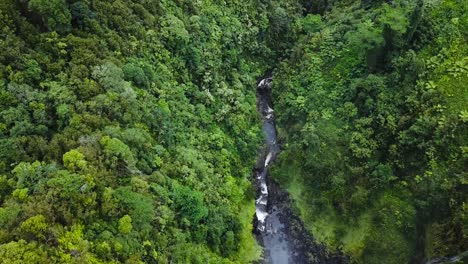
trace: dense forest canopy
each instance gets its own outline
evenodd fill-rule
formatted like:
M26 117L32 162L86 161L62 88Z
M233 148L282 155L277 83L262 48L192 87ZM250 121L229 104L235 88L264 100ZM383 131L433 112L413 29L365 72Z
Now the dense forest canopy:
M201 1L61 0L1 0L0 5L0 200L0 263L43 263L47 260L59 263L152 263L246 263L258 258L260 251L252 234L253 195L249 178L262 139L255 104L255 81L267 68L266 58L273 58L275 51L266 44L279 30L268 32L270 14L267 10L279 8L290 13L298 12L299 5L250 1Z
M468 249L467 167L468 119L468 2L463 0L421 1L341 1L329 6L324 15L309 13L295 23L301 31L288 59L284 60L278 68L274 80L275 105L284 149L274 173L275 177L289 189L304 220L315 236L332 247L340 247L358 263L415 263L439 256L453 256Z
M298 212L314 236L332 249L340 249L356 263L407 263L435 257L455 255L468 250L467 181L468 155L468 44L468 0L344 0L286 0L280 1L258 0L174 0L1 0L0 10L0 263L249 263L259 259L261 251L252 233L254 194L251 181L251 170L262 144L260 119L255 107L255 83L266 72L273 70L273 101L283 150L274 166L273 177L290 192Z

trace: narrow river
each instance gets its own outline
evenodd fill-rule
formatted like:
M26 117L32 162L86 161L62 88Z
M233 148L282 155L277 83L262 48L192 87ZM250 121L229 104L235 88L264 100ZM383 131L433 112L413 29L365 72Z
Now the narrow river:
M256 201L256 205L257 229L260 234L265 251L264 256L265 263L279 264L288 263L293 263L292 259L292 255L290 251L291 247L288 240L288 237L285 232L285 227L280 218L280 213L278 207L269 205L269 192L267 179L269 166L275 159L280 150L277 140L276 129L274 119L274 111L271 105L270 95L272 79L267 78L260 81L257 88L257 106L258 112L262 115L263 129L266 141L264 153L262 156L260 166L256 171L256 177L259 195Z
M292 203L289 198L289 195L276 184L268 179L268 169L275 160L280 151L280 147L277 141L277 134L275 124L275 115L270 95L272 87L272 78L268 77L259 82L257 88L257 109L262 118L262 125L265 138L265 144L261 155L254 169L257 191L256 207L255 232L260 243L264 249L262 263L273 264L328 263L349 263L348 259L340 254L329 252L324 245L317 243L310 233L306 230L300 218L295 214L291 208Z

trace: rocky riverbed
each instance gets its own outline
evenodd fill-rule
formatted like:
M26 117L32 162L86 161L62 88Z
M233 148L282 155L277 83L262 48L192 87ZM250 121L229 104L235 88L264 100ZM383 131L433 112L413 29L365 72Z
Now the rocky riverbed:
M274 161L277 155L280 151L280 146L277 139L274 117L274 112L270 96L272 82L272 78L265 78L259 82L257 89L257 108L262 117L263 129L265 136L265 146L253 170L253 175L255 178L257 191L256 210L256 215L254 219L255 233L259 242L264 247L263 259L260 263L273 264L314 263L348 263L349 259L338 253L332 253L323 245L316 242L313 237L305 228L302 222L292 209L293 204L286 191L282 190L277 184L268 178L268 168Z

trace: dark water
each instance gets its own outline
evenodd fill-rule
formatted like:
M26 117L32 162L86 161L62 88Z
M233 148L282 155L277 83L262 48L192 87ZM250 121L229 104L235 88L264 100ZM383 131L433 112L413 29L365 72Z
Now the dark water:
M262 154L254 170L254 175L256 179L257 193L256 207L255 232L260 243L263 247L264 251L262 263L273 264L316 263L349 263L348 259L339 254L331 253L322 245L317 243L306 229L300 219L294 213L291 209L291 202L287 193L279 188L278 185L268 179L268 168L274 161L280 151L280 147L278 143L273 106L270 97L272 82L272 78L265 78L258 83L257 90L257 110L261 114L262 118L263 131L265 136L265 146Z
M275 159L280 149L277 140L276 130L274 120L274 115L270 100L271 78L261 80L257 88L257 107L259 112L262 116L263 124L263 131L265 135L265 157L260 160L265 161L259 165L256 176L260 191L256 204L257 228L261 236L265 252L264 257L265 263L279 264L288 263L294 263L292 259L291 246L289 242L288 237L285 231L285 226L280 219L280 209L275 206L271 207L267 205L270 200L267 178L267 171L268 167Z

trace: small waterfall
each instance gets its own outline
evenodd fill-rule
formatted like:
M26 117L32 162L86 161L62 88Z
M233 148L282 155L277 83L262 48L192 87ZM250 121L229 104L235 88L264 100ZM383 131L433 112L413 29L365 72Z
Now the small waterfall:
M272 81L272 78L265 78L258 83L257 90L257 109L262 117L262 127L265 138L265 146L254 170L257 190L257 198L255 202L256 208L256 231L257 237L264 250L262 263L271 264L298 264L313 263L336 264L349 263L348 259L339 254L335 254L328 252L325 246L315 242L313 237L308 233L297 215L291 210L288 195L279 189L278 185L268 180L268 169L274 162L276 157L281 150L277 141L277 136L274 111L270 97Z
M257 173L256 177L259 188L259 196L256 201L256 215L258 222L257 229L262 232L266 230L266 220L268 216L267 206L268 200L267 167L276 155L279 149L276 145L276 134L273 117L273 110L269 104L269 93L270 93L272 78L265 78L258 83L257 90L257 104L258 112L262 115L263 121L263 129L266 139L266 149L268 153L263 163L263 167Z
M265 150L266 156L262 156L262 161L257 169L256 180L257 180L258 196L256 200L256 208L257 228L261 236L265 251L264 263L274 263L283 264L292 263L292 258L288 241L283 225L280 219L280 215L276 206L269 205L269 194L267 178L269 165L274 161L280 149L277 143L277 138L274 120L274 111L271 106L270 97L272 78L265 78L258 83L257 90L257 107L258 111L262 116L263 131L265 135Z

